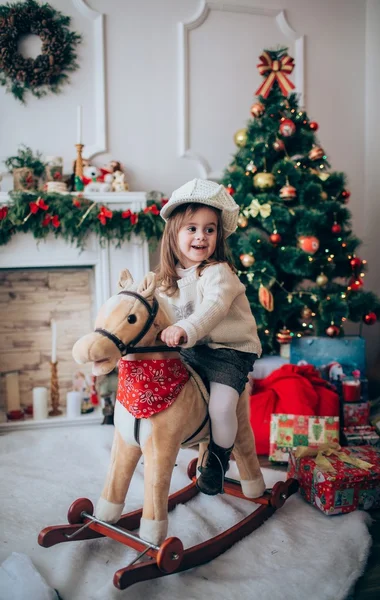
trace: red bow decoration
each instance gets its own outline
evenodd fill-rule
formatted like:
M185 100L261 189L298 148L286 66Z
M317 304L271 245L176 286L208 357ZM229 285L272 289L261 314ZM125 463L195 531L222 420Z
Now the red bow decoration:
M121 215L123 219L126 219L131 218L132 214L132 212L129 208L128 210L122 212L122 215Z
M36 202L31 202L29 203L30 209L30 211L32 214L36 214L37 213L39 209L46 210L48 210L49 206L44 202L43 198L39 197Z
M6 206L4 206L0 208L0 221L6 218L6 217L8 213L8 207Z
M56 228L60 227L60 223L58 215L54 215L54 216L47 214L44 218L42 222L42 226L46 226L50 223Z
M160 214L160 212L156 204L151 204L153 205L148 206L142 210L146 214L150 212L156 216Z
M288 55L284 55L280 60L273 60L269 54L270 53L264 51L262 55L259 57L262 62L257 65L258 70L261 75L269 74L257 90L255 95L260 95L265 98L267 98L272 88L275 81L277 81L283 95L287 96L290 91L296 87L288 78L286 74L292 73L294 66L294 59Z
M99 219L102 225L106 225L107 221L107 219L111 219L113 215L112 211L107 208L108 207L102 206L98 215L98 219Z
M138 214L136 213L132 213L132 214L130 218L132 226L133 225L135 225L138 221Z

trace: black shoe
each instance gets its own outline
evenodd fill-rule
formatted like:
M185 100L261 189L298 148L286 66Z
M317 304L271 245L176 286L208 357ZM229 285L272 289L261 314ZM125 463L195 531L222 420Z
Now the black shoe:
M199 472L201 473L197 480L196 485L201 492L208 495L216 495L223 492L224 480L225 473L228 470L230 457L233 446L229 448L223 448L217 445L211 439L208 449L208 455L206 465L198 468Z

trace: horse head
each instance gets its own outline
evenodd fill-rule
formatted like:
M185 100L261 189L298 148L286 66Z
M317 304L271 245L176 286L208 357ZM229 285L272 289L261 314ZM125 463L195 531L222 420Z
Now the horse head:
M75 361L80 364L91 362L93 363L92 371L94 375L104 375L112 371L120 358L128 353L133 353L133 347L138 345L147 346L154 346L161 331L171 323L167 314L159 304L155 294L156 288L156 277L154 273L149 273L135 289L133 279L129 271L126 269L121 272L118 283L119 293L109 298L101 308L95 322L95 330L79 339L75 344L72 352Z

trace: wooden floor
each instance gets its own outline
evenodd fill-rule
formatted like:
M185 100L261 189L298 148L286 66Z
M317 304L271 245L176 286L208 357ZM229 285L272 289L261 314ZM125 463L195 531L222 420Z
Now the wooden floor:
M380 600L380 509L370 512L373 522L370 528L370 532L372 537L373 543L370 556L368 562L365 572L362 577L358 580L354 589L347 600ZM286 466L275 465L266 458L260 456L259 459L262 467L286 471ZM325 517L328 518L335 518L333 517Z

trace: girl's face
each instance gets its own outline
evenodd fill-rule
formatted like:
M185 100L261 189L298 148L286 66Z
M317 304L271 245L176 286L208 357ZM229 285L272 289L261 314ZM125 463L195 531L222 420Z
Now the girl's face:
M215 250L217 237L217 216L214 210L208 207L201 207L191 216L185 220L178 233L178 246L180 253L179 259L184 269L198 264L212 256Z

